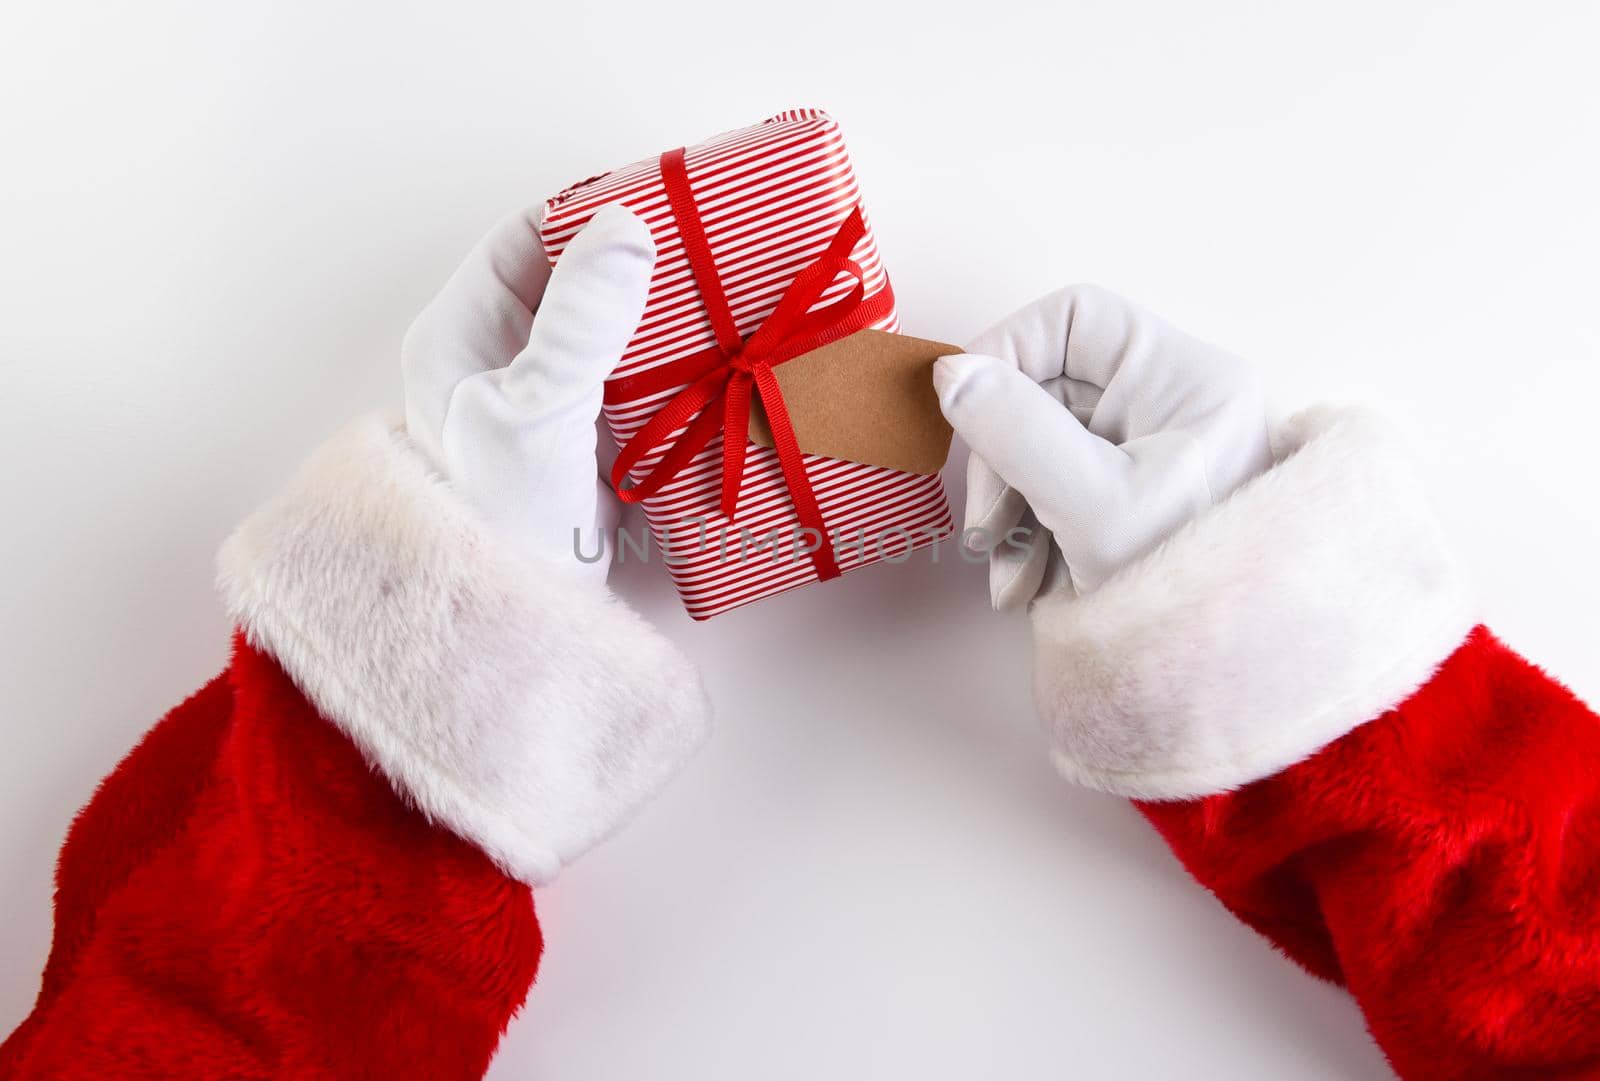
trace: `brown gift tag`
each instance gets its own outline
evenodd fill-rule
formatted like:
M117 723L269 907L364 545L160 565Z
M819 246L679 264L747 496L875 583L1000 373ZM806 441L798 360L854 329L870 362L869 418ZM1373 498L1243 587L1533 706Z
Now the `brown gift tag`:
M802 452L927 475L939 472L948 456L953 431L941 413L932 381L932 364L939 357L963 352L955 346L883 331L863 330L776 366L774 371ZM749 440L772 448L773 441L763 408L751 410Z

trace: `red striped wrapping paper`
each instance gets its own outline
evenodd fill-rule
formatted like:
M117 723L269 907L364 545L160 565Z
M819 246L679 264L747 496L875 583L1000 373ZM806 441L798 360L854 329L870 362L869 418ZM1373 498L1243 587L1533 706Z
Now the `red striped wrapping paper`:
M747 337L763 324L796 276L819 257L860 198L852 166L836 122L819 110L796 110L687 148L685 165L712 254L740 335ZM795 549L799 521L774 450L750 444L736 514L730 519L720 513L722 437L718 435L680 473L642 506L656 545L691 617L701 620L817 580L816 567ZM649 226L657 249L657 262L642 322L610 377L612 382L688 357L716 344L666 193L656 156L570 187L547 201L539 232L552 263L599 207L622 202ZM934 542L954 528L940 478L807 454L803 459L842 572L905 554ZM629 401L607 401L604 414L620 448L681 389L681 385ZM889 287L870 226L851 254L863 271L868 297ZM854 283L841 276L822 295L813 311L848 293ZM636 481L662 458L671 440L642 459L632 475ZM898 316L892 309L874 328L897 332Z

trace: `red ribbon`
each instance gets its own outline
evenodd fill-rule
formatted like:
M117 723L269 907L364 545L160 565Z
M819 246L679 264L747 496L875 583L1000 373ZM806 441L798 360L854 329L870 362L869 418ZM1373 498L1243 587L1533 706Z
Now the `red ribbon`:
M721 512L731 518L736 510L746 458L753 388L765 408L779 462L801 525L819 537L817 548L809 554L820 579L836 578L840 572L774 370L776 366L881 321L893 311L894 298L888 284L867 299L863 269L849 256L866 229L859 205L846 217L822 254L796 277L769 318L747 338L740 337L719 277L687 175L683 147L661 155L661 173L687 256L717 342L711 349L606 385L607 402L628 401L689 382L621 448L610 477L617 495L625 503L637 503L659 492L721 431L724 443ZM660 461L632 487L623 483L636 464L687 423ZM846 296L812 312L811 307L842 272L857 281Z

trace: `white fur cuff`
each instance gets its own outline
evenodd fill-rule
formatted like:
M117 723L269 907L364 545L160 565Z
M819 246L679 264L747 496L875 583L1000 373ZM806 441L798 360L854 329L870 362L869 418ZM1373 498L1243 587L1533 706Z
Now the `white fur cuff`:
M401 432L374 417L355 423L319 450L282 493L247 519L221 548L218 581L230 612L252 644L272 654L322 714L348 734L397 790L422 812L482 848L511 875L537 886L613 829L670 777L701 741L709 713L696 671L683 655L606 590L514 554L429 470Z
M1178 800L1227 790L1280 771L1408 698L1461 642L1472 626L1463 574L1444 546L1408 457L1391 429L1367 413L1319 409L1295 417L1281 437L1288 450L1276 465L1084 598L1052 596L1035 605L1036 691L1062 773L1089 786L1137 798Z

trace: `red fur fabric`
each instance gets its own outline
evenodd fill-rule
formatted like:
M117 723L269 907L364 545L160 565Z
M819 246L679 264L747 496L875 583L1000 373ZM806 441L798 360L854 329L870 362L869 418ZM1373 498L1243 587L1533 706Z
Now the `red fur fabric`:
M1600 720L1573 695L1479 627L1410 700L1281 773L1232 792L1190 802L1141 805L1192 874L1238 915L1311 972L1349 987L1363 1008L1371 1031L1402 1078L1456 1081L1600 1077Z
M530 894L471 846L407 808L334 727L318 716L272 659L239 642L231 669L163 720L105 783L73 827L59 863L56 937L35 1011L0 1049L1 1078L478 1078L533 980L541 945ZM1402 1078L1451 1080L1600 1078L1600 718L1480 627L1413 698L1299 764L1229 795L1142 806L1194 875L1241 917L1314 973L1349 986Z
M0 1049L0 1078L113 1078L479 1078L533 979L542 946L529 889L507 877L478 850L404 805L340 732L317 715L272 659L238 640L230 668L159 723L106 781L76 821L60 856L54 942L34 1012Z

